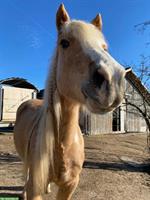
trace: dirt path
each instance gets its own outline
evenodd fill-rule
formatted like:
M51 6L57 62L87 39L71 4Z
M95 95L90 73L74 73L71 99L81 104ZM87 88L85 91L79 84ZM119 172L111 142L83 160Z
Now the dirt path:
M150 155L147 154L145 150L146 144L146 134L129 134L127 135L104 135L92 137L85 137L85 143L86 159L83 170L81 174L80 182L78 187L73 197L73 200L150 200ZM17 156L13 143L13 138L11 134L0 135L0 196L6 194L16 193L20 194L23 184L22 168L22 164ZM46 195L44 199L49 199L54 200L56 192L56 187L52 185L52 192L50 195Z

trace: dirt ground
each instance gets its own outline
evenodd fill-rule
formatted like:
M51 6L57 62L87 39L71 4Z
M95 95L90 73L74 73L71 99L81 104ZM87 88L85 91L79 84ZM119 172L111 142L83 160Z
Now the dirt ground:
M88 136L85 137L85 146L86 158L80 178L80 183L73 196L72 200L150 200L150 155L146 151L146 134L119 134L114 135ZM10 133L6 134L0 134L0 196L5 196L20 194L22 190L24 183L22 173L22 164L16 153L13 143L13 135ZM51 194L45 196L44 198L54 200L56 195L56 187L52 184L52 190Z

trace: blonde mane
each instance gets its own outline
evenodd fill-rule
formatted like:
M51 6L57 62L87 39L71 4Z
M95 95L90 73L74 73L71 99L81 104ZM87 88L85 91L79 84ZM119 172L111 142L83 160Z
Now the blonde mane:
M35 159L34 170L33 170L35 174L34 179L35 177L34 182L37 184L35 188L38 190L33 192L37 193L40 191L42 194L46 191L48 183L48 177L54 177L55 175L54 162L54 155L55 139L59 140L59 125L61 114L61 109L59 96L57 91L56 80L56 68L57 64L56 62L57 54L55 54L50 70L49 75L46 82L46 86L44 96L44 101L43 106L41 110L42 114L42 118L40 120L38 133L37 139L37 143L35 152L36 154ZM49 174L49 171L51 171L51 174Z

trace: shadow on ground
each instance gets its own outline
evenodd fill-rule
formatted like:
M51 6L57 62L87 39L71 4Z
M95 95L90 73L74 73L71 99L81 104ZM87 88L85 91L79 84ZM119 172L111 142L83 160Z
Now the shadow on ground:
M23 190L23 186L0 186L0 192L2 190L6 191L4 190L15 191L22 191Z
M12 126L8 127L0 127L0 134L8 133L12 133L14 129L14 127Z
M144 163L138 164L133 162L131 163L124 163L108 162L97 162L89 161L85 161L83 167L83 168L94 169L100 169L107 170L120 171L122 170L130 172L142 172L150 174L150 161L146 162L148 163Z
M0 163L5 163L3 162L8 163L13 162L11 163L16 162L20 162L21 161L18 156L14 155L15 154L5 153L0 153Z

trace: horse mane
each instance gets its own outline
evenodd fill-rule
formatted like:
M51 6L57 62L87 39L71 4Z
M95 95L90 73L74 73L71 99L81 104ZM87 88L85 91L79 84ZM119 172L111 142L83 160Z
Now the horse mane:
M37 138L37 144L35 152L35 161L33 173L35 173L34 177L35 179L33 182L36 184L34 194L43 193L47 190L48 180L49 182L48 177L52 177L55 176L54 161L54 150L56 139L60 140L59 139L59 125L61 114L61 109L59 95L57 90L56 81L56 77L57 57L57 53L55 53L50 69L50 71L46 82L46 86L44 94L44 102L41 111L42 112L39 127ZM52 174L48 174L50 170Z

